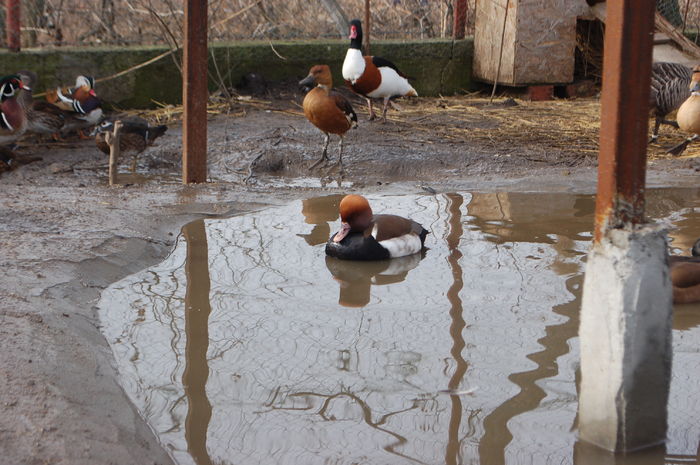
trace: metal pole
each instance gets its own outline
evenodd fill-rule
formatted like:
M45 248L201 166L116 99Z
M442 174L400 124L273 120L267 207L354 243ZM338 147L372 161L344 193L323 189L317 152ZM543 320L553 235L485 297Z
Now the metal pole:
M364 55L370 55L370 31L371 27L370 20L371 22L370 5L370 0L365 0L364 25L363 29L364 37Z
M184 108L183 127L183 183L197 183L206 182L207 172L207 108L208 94L207 61L207 33L208 29L207 18L207 0L185 0L185 23L183 67L183 104Z
M6 0L5 4L6 8L6 19L7 41L7 46L9 50L17 52L21 49L21 36L20 32L21 20L21 0Z
M455 40L464 39L465 35L465 30L467 17L467 13L468 7L467 0L453 0L453 13L454 17L453 28L453 39Z
M595 241L599 243L607 230L630 224L641 224L644 220L644 195L650 84L655 4L654 0L616 0L607 2L607 14L603 64L603 78L598 179L598 191L596 200Z

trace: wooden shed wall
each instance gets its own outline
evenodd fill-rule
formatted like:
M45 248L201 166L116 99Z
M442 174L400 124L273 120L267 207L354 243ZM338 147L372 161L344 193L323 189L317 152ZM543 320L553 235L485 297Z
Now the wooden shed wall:
M584 0L510 0L505 36L501 69L498 81L502 84L511 85L548 84L570 83L573 79L577 16L585 13L588 8ZM507 0L482 0L477 3L475 37L474 73L475 78L492 83L496 78L503 21Z

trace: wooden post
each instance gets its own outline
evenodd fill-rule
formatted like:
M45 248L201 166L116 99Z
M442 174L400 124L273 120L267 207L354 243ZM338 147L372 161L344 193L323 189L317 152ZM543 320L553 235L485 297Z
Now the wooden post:
M455 40L464 39L465 35L466 22L467 18L467 8L468 10L467 0L453 0L453 13L454 17L453 26L453 39Z
M669 277L666 234L662 228L644 223L644 199L646 155L655 0L608 0L607 6L606 34L604 48L600 143L594 241L587 260L580 320L581 384L579 399L579 438L613 452L627 452L664 443L667 430L667 406L671 375L672 289Z
M371 23L370 4L370 0L365 0L364 25L363 29L364 49L364 55L370 55L370 37Z
M121 121L116 121L114 124L113 132L107 132L105 135L105 140L110 147L109 164L109 185L113 186L118 184L118 163L120 152L120 138L121 130L123 125Z
M6 23L7 45L8 49L15 52L19 51L21 47L21 36L20 32L21 20L21 0L5 0L6 12Z
M206 182L207 176L207 104L208 100L207 47L207 34L208 30L207 15L207 0L185 0L185 21L183 71L183 104L184 108L183 127L183 183L199 183Z

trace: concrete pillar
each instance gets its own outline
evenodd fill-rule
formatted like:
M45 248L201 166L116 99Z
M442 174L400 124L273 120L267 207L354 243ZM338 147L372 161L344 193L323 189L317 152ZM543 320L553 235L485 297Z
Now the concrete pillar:
M667 421L667 402L669 393L671 370L672 289L668 272L666 236L665 231L656 226L639 226L632 228L608 230L599 242L595 243L588 256L584 286L580 328L582 381L579 402L579 433L581 439L611 451L630 451L663 443L666 437Z

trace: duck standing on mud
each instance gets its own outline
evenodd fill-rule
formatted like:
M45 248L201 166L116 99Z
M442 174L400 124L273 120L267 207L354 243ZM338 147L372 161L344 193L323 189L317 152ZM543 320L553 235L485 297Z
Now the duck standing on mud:
M348 195L343 198L339 206L341 221L341 230L330 237L325 250L327 255L340 259L368 261L402 257L418 253L423 249L425 239L428 233L420 224L412 220L398 216L385 214L374 215L367 199L360 195Z
M362 28L360 20L354 19L350 24L350 46L346 54L342 69L343 77L354 92L366 98L369 111L369 119L373 120L376 116L372 106L372 98L380 98L384 99L382 118L386 123L386 112L391 99L404 96L418 96L417 92L410 84L406 76L399 71L396 65L384 58L372 56L363 56L361 51L362 39Z
M332 89L332 76L328 65L316 65L311 68L307 77L298 83L302 87L313 87L306 95L303 102L304 114L310 122L324 133L325 139L322 156L308 169L312 169L322 162L329 160L327 152L331 134L336 134L340 136L339 147L339 156L338 163L342 172L343 167L342 162L344 135L348 130L357 126L357 116L350 102L342 95Z
M163 125L155 126L150 126L147 121L139 119L130 121L128 120L122 121L122 126L119 146L121 153L132 153L132 160L131 171L135 173L137 164L137 158L147 147L152 146L156 139L162 136L167 131L167 126ZM111 121L104 121L101 125L96 128L94 132L96 144L99 150L106 154L110 154L110 148L106 140L106 133L113 130L114 123Z

